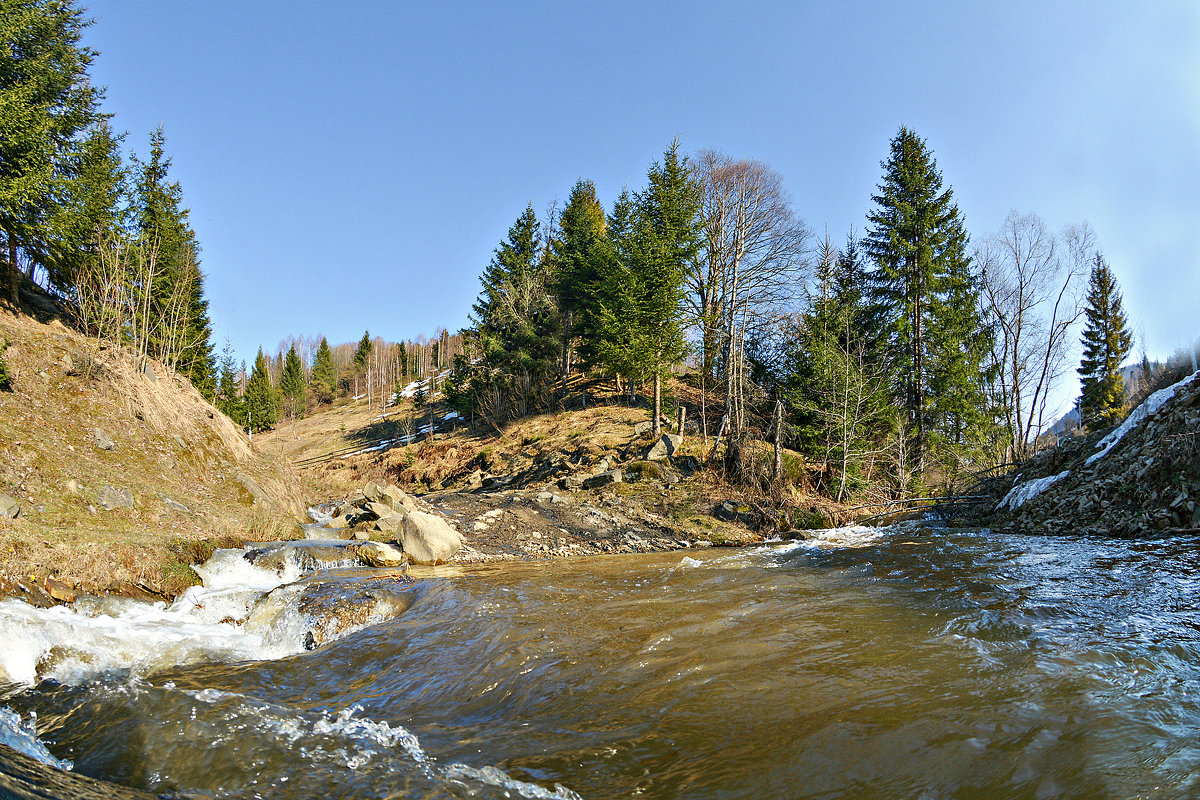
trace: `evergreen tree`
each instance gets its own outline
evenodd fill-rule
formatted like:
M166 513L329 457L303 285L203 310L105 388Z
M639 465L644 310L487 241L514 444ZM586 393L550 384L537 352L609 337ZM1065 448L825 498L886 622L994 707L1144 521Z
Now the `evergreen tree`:
M497 422L522 415L542 403L549 393L560 348L559 319L557 308L548 290L551 286L550 260L551 248L540 239L538 223L531 203L513 225L481 277L482 290L473 308L473 329L467 337L479 360L478 364L469 366L471 373L469 395L483 413ZM456 392L461 392L463 376L455 376Z
M604 337L609 344L625 350L624 359L635 374L645 374L654 381L654 426L658 433L661 410L661 379L671 366L681 360L686 350L680 309L686 270L699 251L702 238L700 215L700 187L691 174L686 158L680 154L677 140L665 151L663 161L650 166L647 188L638 194L631 209L614 209L615 214L629 219L617 219L613 236L617 245L611 252L617 263L610 261L600 313L607 330ZM627 340L623 346L617 340L623 337Z
M19 305L20 255L32 266L36 264L56 273L65 253L63 224L68 218L63 205L69 196L68 183L76 176L80 133L99 118L98 104L103 92L90 84L87 71L96 52L81 45L84 30L90 25L82 9L61 0L0 0L0 211L0 233L4 241L0 258L7 262L8 300Z
M985 326L975 302L979 286L966 253L967 234L950 189L942 189L942 176L925 141L903 126L891 142L889 159L882 164L886 173L873 200L877 206L868 216L870 226L863 246L874 263L868 275L873 303L896 378L898 400L907 415L907 461L923 473L931 436L949 440L961 435L983 394L974 390L981 373L982 353L978 345Z
M267 360L260 346L245 388L244 399L248 428L252 430L261 430L271 428L278 419L279 404L277 395L271 382Z
M87 279L83 272L96 268L100 248L115 241L124 234L126 210L124 206L128 190L128 171L122 161L121 146L124 136L115 134L107 120L102 119L92 126L81 146L78 157L76 173L66 186L66 201L60 210L61 220L58 224L63 233L65 251L62 258L47 271L50 289L71 298L80 279Z
M237 376L237 362L234 355L231 341L227 336L225 345L219 363L219 372L215 402L216 407L231 420L240 426L244 427L246 423L245 412L241 398L238 393Z
M305 409L306 395L306 382L302 364L293 343L286 354L280 380L280 394L283 405L290 417L294 418L302 415Z
M594 358L594 347L590 346L598 329L595 304L596 291L599 280L597 254L606 234L606 215L596 196L594 184L589 180L580 179L573 188L561 216L559 238L554 242L555 268L554 282L562 321L562 374L564 378L571 370L576 340L582 343L579 352L589 364Z
M359 341L352 359L355 368L360 370L365 369L372 347L372 342L368 329Z
M1082 338L1083 354L1078 372L1083 387L1079 403L1082 425L1114 425L1120 421L1125 411L1124 383L1120 373L1120 367L1131 351L1133 339L1123 307L1121 294L1114 275L1101 254L1097 253L1090 275L1085 314L1086 322Z
M331 401L336 390L336 375L332 359L332 352L325 337L322 337L314 361L310 377L310 384L319 403L327 403Z

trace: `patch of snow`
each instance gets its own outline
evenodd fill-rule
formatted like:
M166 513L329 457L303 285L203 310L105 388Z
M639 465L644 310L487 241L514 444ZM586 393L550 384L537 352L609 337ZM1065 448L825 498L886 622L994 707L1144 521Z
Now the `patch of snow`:
M443 416L443 421L447 421L461 418L457 411L450 411L444 418Z
M1098 451L1086 459L1085 464L1090 465L1111 451L1126 433L1136 427L1146 418L1157 411L1168 401L1173 397L1177 390L1196 380L1200 374L1200 370L1172 385L1153 393L1127 417L1121 425L1098 442L1096 446Z
M1038 495L1053 484L1069 475L1069 469L1056 475L1041 478L1023 482L1014 485L997 506L997 511L1006 508L1015 510Z

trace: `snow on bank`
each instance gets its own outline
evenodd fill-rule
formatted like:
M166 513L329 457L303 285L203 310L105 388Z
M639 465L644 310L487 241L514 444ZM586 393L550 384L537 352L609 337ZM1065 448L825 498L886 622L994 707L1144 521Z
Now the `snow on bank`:
M1038 495L1053 484L1069 475L1069 470L1055 475L1018 483L1006 494L997 507L998 511L1006 508L1015 510Z
M1085 464L1090 465L1111 451L1126 433L1136 427L1149 416L1155 413L1168 401L1174 396L1177 390L1196 380L1200 374L1200 370L1173 385L1153 393L1127 417L1121 425L1098 442L1096 446L1099 451L1085 459Z

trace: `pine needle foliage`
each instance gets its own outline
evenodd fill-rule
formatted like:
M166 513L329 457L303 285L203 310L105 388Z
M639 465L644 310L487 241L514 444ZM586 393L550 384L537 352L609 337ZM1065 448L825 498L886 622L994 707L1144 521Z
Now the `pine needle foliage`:
M1132 350L1133 338L1123 306L1121 294L1115 276L1101 254L1097 253L1090 274L1085 313L1085 327L1082 337L1083 353L1078 373L1082 384L1079 405L1082 424L1107 426L1119 423L1126 410L1124 384L1119 368Z

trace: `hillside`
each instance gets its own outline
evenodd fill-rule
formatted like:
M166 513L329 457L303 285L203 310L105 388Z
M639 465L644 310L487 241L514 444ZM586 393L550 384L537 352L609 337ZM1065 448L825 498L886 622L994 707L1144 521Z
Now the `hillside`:
M1073 532L1124 537L1142 537L1200 530L1200 383L1200 373L1195 373L1151 395L1120 426L1085 437L1070 439L1026 463L1014 477L994 482L992 496L984 521L994 527L1041 533Z
M200 397L192 385L153 360L140 365L128 351L88 340L53 318L47 324L26 316L0 312L0 337L6 344L1 354L11 377L11 391L0 391L0 590L38 602L80 591L114 591L129 594L172 594L195 580L188 566L222 544L291 534L303 495L295 471L252 447L244 434Z

